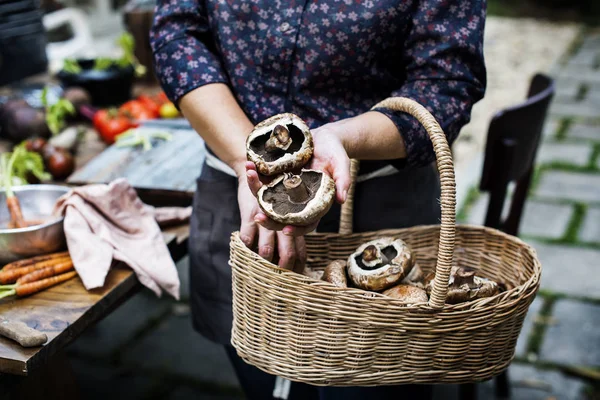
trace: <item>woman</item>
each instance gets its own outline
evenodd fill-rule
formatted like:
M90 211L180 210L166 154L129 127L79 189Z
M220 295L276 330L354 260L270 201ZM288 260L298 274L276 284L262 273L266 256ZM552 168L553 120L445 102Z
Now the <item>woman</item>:
M435 156L425 130L409 115L382 108L369 112L373 105L390 96L410 97L428 108L437 119L451 143L469 120L471 108L483 95L486 81L482 47L485 16L484 0L281 0L277 1L195 0L159 0L151 35L156 72L165 91L205 141L209 157L199 179L195 200L190 245L193 323L198 332L226 348L248 398L271 398L278 380L242 362L229 345L232 319L231 302L231 273L228 265L230 233L238 229L246 246L258 248L259 255L270 260L276 250L281 268L302 268L306 257L303 235L311 230L337 231L340 209L338 204L315 226L304 228L278 225L261 213L254 195L261 185L253 165L246 162L245 140L255 124L279 112L293 112L307 122L314 136L315 152L312 167L325 171L335 179L338 203L343 203L350 183L349 158L362 160L355 195L354 228L356 232L439 223L439 182L433 163ZM406 386L391 388L319 388L319 398L360 398L365 396L427 398L431 388L423 386ZM293 383L289 398L316 398L317 389Z

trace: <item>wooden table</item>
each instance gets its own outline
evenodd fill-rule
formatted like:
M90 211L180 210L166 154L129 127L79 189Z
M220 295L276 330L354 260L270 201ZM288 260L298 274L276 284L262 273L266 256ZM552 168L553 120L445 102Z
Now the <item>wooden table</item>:
M56 286L26 298L10 300L0 300L0 317L24 322L48 335L48 342L41 347L26 349L11 340L0 337L0 398L21 399L43 398L46 400L79 398L72 388L75 384L67 361L62 350L86 329L109 314L142 287L132 271L124 265L117 264L109 272L104 287L89 291L85 289L78 278ZM135 182L129 182L135 187L142 202L156 206L187 206L191 204L193 189L190 185L170 188L167 186L156 189L149 185L145 187L136 187ZM84 170L83 174L77 175L86 177L86 166L95 158L105 151L113 155L90 127L79 147L76 156L76 164L79 171ZM163 236L173 259L178 262L187 252L187 239L189 235L189 226L186 225L163 230ZM132 160L138 157L148 161L148 155L141 155L138 150L131 150L127 156ZM10 144L0 141L0 152L10 149ZM103 176L97 176L96 182L106 181ZM107 177L116 177L109 173Z
M115 263L108 274L104 287L87 291L81 281L76 278L26 298L0 301L0 314L2 318L24 322L47 335L49 341L41 347L23 348L17 343L0 336L0 399L41 399L50 400L82 399L86 396L80 396L68 362L63 352L64 348L73 341L85 330L109 314L139 290L141 286L132 270L120 263ZM163 237L174 260L178 261L187 253L188 224L163 230Z
M104 317L133 293L140 285L131 269L118 263L109 271L104 287L87 291L78 277L26 298L0 301L0 316L5 319L25 322L31 327L47 334L49 340L43 347L25 348L9 339L0 336L0 373L5 373L25 376L43 366L51 356L76 338L83 330ZM171 252L176 258L180 258L186 243L188 232L188 225L164 231L163 236Z

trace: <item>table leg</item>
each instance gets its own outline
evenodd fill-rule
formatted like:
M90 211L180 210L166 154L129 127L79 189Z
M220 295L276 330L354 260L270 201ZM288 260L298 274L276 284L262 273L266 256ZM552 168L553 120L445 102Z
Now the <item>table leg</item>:
M0 384L0 389L4 393L8 393L8 400L15 400L23 399L34 400L78 400L81 398L72 368L64 352L59 352L52 357L45 366L35 371L33 374L26 377L4 376Z

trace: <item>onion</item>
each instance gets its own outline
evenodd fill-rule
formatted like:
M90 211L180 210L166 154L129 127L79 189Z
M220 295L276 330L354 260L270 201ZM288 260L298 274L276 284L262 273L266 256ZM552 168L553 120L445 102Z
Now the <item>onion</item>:
M15 142L19 142L30 137L50 137L50 132L45 120L45 115L43 111L31 107L28 103L23 100L10 100L0 107L0 136Z

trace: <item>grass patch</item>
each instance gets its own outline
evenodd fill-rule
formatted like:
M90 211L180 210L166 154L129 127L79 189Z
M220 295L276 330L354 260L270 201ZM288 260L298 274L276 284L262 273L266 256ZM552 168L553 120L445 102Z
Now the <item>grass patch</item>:
M579 85L578 92L577 91L575 98L578 101L580 101L586 98L587 94L588 93L590 89L588 84L583 83Z
M544 237L529 235L519 235L519 238L527 242L536 242L541 244L554 245L570 245L570 246L582 249L600 250L600 243L581 242L573 243L567 243L560 239L551 239Z
M515 8L513 4L504 0L489 0L487 7L487 14L492 16L515 17L519 17L519 11Z
M574 39L570 44L565 52L562 57L562 62L563 64L567 62L569 58L573 57L580 49L582 46L586 37L590 30L588 27L583 27L578 33Z
M592 154L590 158L588 166L590 170L594 170L597 171L600 158L600 143L596 143L593 145L593 149Z
M594 60L592 67L594 69L600 69L600 56L597 55Z
M568 117L570 118L564 118L560 120L558 129L557 130L556 134L555 139L559 141L566 139L567 135L568 132L573 123L573 118Z
M598 155L594 155L595 149L594 145L594 150L587 163L583 166L577 165L562 161L554 161L541 164L538 167L544 171L549 170L554 170L570 172L581 173L594 173L598 171L597 167L594 165L592 165L592 159Z
M531 180L528 195L528 197L533 195L539 184L541 180L542 175L545 171L546 170L544 167L540 166L535 166L534 169Z
M481 194L481 193L476 186L472 186L467 193L466 198L460 210L457 212L456 217L457 222L464 223L466 222L470 210Z
M578 296L568 295L561 293L557 293L547 289L539 289L537 294L545 299L550 298L554 300L554 301L566 299L577 301L585 303L589 303L595 305L600 305L600 298L593 298L585 296Z
M538 291L538 295L544 301L538 315L527 343L527 353L530 354L532 353L538 355L539 353L548 324L547 321L551 321L553 310L557 301L565 299L569 299L593 304L600 305L600 299L577 296L570 296L560 293L556 293L546 289L541 289ZM564 367L556 364L540 362L536 362L534 366L548 369L557 368L564 369Z
M564 21L583 22L593 26L598 24L597 18L600 13L600 7L594 4L586 5L580 1L571 3L564 1L560 3L548 4L551 2L539 0L488 0L487 5L487 14L493 16L534 18L555 21ZM591 2L596 0L587 0Z
M562 243L571 244L577 243L578 233L583 222L587 209L587 205L582 203L574 203L574 211L568 226L566 232L561 241Z
M584 221L588 206L588 204L575 202L572 202L573 210L573 215L572 215L564 235L560 238L556 239L531 235L520 235L524 240L537 242L545 244L556 245L575 245L580 248L596 249L600 249L600 243L584 243L578 241L578 234Z
M541 347L546 329L546 324L536 320L534 323L527 345L527 354L532 354L538 355ZM545 300L537 317L543 320L551 317L553 308L556 301L559 297L551 293L544 295L539 291L539 295Z

